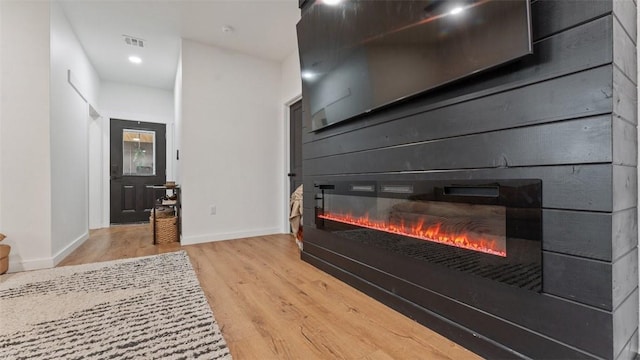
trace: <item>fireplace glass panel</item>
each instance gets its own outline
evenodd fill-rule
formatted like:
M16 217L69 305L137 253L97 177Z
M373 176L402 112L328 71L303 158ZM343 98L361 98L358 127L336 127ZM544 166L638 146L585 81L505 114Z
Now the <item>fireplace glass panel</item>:
M383 232L401 235L423 240L504 257L507 255L506 240L506 210L504 206L426 201L413 201L395 198L371 197L326 194L323 214L318 214L320 218L358 227L373 229Z
M451 182L433 181L359 182L337 182L329 184L317 185L315 224L317 229L331 233L344 241L358 244L363 249L360 261L367 263L367 249L374 247L402 257L471 274L525 289L540 292L542 287L542 237L541 180L503 180L484 182L467 180Z

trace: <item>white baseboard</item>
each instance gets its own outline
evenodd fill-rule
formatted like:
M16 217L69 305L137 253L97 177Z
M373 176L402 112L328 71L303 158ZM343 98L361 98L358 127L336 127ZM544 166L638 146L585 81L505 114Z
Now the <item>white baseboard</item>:
M96 230L110 227L110 224L106 223L98 223L100 224L95 224L89 227L89 230Z
M62 260L86 241L89 237L89 233L86 232L68 245L51 258L32 259L26 260L21 260L18 256L12 257L10 254L9 261L9 267L8 272L10 273L23 271L27 271L51 268L55 267Z
M9 266L8 273L45 269L54 267L53 259L51 258L36 259L26 260L19 260L19 257L12 257L10 254L9 259Z
M202 235L190 236L182 236L181 245L190 245L209 242L219 241L243 238L267 235L275 234L279 234L281 229L278 227L271 227L273 228L268 228L245 231L238 232L218 233Z
M54 266L56 265L86 241L89 237L89 233L85 231L85 233L73 241L71 243L54 255L53 262Z

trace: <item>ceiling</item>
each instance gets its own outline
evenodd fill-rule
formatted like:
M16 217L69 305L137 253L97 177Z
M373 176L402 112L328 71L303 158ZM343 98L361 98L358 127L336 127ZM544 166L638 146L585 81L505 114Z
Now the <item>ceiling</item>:
M297 49L295 25L300 17L297 0L190 0L174 1L158 0L137 1L99 0L95 1L78 0L61 2L64 11L86 53L102 80L173 90L180 49L180 39L184 38L270 60L281 61ZM123 35L127 35L144 40L144 48L127 45ZM142 64L132 64L127 58L132 55L140 56ZM231 27L232 31L223 31L224 26Z

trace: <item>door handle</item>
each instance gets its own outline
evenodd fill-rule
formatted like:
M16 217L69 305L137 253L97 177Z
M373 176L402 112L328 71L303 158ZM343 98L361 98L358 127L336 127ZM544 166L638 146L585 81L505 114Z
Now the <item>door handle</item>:
M112 164L111 167L111 177L110 175L111 180L116 180L120 179L119 172L119 166L116 164Z
M289 177L293 177L297 175L294 173L288 173L287 176Z

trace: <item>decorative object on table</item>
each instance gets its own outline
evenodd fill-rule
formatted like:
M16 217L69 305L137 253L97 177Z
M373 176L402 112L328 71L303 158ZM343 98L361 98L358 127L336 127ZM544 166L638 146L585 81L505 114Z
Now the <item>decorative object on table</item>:
M9 259L8 259L11 248L9 245L1 244L0 245L0 274L4 274L8 271L9 263ZM0 241L4 240L6 237L4 234L0 233Z
M292 231L296 239L296 242L301 251L303 247L303 228L302 224L303 214L303 185L301 185L291 194L290 201L290 212L289 219Z
M174 205L177 203L177 198L174 194L173 196L166 196L160 199L161 204L165 206Z
M166 181L165 185L164 185L167 189L171 189L176 187L176 185L175 181Z
M166 218L175 216L175 212L173 208L169 206L157 206L156 208L155 215L158 219L162 218ZM152 212L151 217L155 216Z
M3 275L0 285L0 348L4 358L54 359L75 358L187 358L232 359L229 350L185 252L181 251L154 256Z

